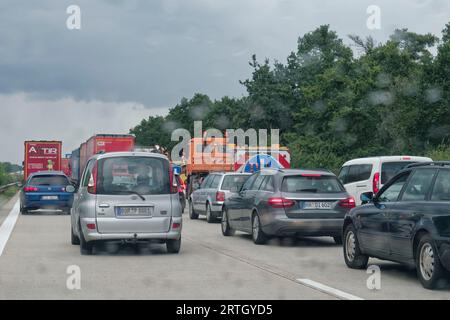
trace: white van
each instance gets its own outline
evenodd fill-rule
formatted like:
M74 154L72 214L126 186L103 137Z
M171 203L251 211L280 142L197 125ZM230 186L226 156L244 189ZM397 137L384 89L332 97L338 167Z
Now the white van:
M369 192L377 193L379 189L397 173L406 166L412 163L423 162L430 162L433 160L427 157L405 156L382 156L380 157L375 157L354 159L346 162L342 167L339 174L339 178L344 185L348 193L354 197L357 205L361 204L360 197L362 193Z

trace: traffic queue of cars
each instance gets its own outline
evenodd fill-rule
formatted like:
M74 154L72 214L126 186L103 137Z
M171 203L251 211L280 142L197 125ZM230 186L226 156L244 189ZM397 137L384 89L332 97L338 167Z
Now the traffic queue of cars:
M415 267L423 287L432 289L440 286L443 279L448 277L450 269L450 162L434 162L430 159L404 156L357 159L344 164L338 176L324 169L283 169L267 168L253 174L224 172L214 172L203 178L188 197L189 217L193 220L204 214L208 222L221 221L222 234L227 237L238 231L251 234L255 244L263 244L272 236L331 236L337 244L343 244L344 262L351 268L366 268L370 257L407 264ZM80 245L80 254L93 254L95 242L105 241L165 243L169 253L180 252L184 194L179 176L175 174L167 157L156 153L130 151L97 154L88 160L76 189L62 172L47 171L30 175L21 192L21 212L25 214L30 210L51 207L62 209L67 214L71 207L71 244Z
M217 203L211 195L218 186L214 181L223 174L212 174L206 178L197 190L193 192L189 200L191 218L197 218L199 210L208 213L212 207L222 204L221 227L224 236L231 236L237 231L251 234L255 244L263 244L272 236L332 236L337 244L343 243L343 257L348 267L358 269L366 268L370 257L406 264L416 268L419 280L425 288L433 289L441 286L450 276L450 162L433 162L430 158L402 156L355 159L344 164L338 177L326 170L266 169L247 177L244 183L230 188L231 193L223 202Z

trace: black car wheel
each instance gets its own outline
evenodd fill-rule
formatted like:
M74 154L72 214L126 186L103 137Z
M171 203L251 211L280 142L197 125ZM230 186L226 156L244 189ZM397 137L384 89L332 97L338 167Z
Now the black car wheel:
M199 216L195 211L193 207L193 205L192 198L189 202L189 215L190 219L195 220L196 218L197 220Z
M176 254L179 253L181 246L181 238L178 240L167 240L166 244L167 252L172 254Z
M428 289L433 289L437 288L442 280L447 274L447 273L442 265L437 251L433 241L430 235L426 234L420 238L419 243L416 250L416 262L417 274L419 279L424 287Z
M346 265L350 268L357 269L362 269L366 268L369 258L367 255L362 254L360 249L358 240L356 235L356 231L353 225L351 224L346 227L344 234L343 252Z
M267 236L263 231L261 228L260 220L258 215L256 213L253 215L252 224L252 237L255 244L265 244L267 240Z
M226 209L224 207L222 210L222 219L221 224L222 234L225 236L232 236L235 234L235 230L232 229L229 223L228 213Z

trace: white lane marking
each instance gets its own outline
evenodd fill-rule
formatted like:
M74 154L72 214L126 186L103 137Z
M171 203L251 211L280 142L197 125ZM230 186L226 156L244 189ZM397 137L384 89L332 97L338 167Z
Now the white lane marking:
M334 296L341 299L350 300L364 300L364 299L353 295L334 288L328 286L312 280L308 279L297 279L298 282L306 286Z
M9 238L12 232L19 215L19 210L20 208L19 201L17 201L13 208L5 219L0 227L0 256L1 256Z

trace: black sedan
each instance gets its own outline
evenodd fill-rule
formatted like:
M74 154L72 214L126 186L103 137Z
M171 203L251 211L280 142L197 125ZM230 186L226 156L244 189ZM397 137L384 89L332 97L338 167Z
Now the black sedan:
M374 197L372 193L362 194L361 198L363 205L352 210L345 216L343 239L344 260L349 268L366 268L369 256L401 263L416 267L418 277L425 288L432 289L443 286L449 276L450 266L450 162L431 162L433 163L411 165L391 179Z

